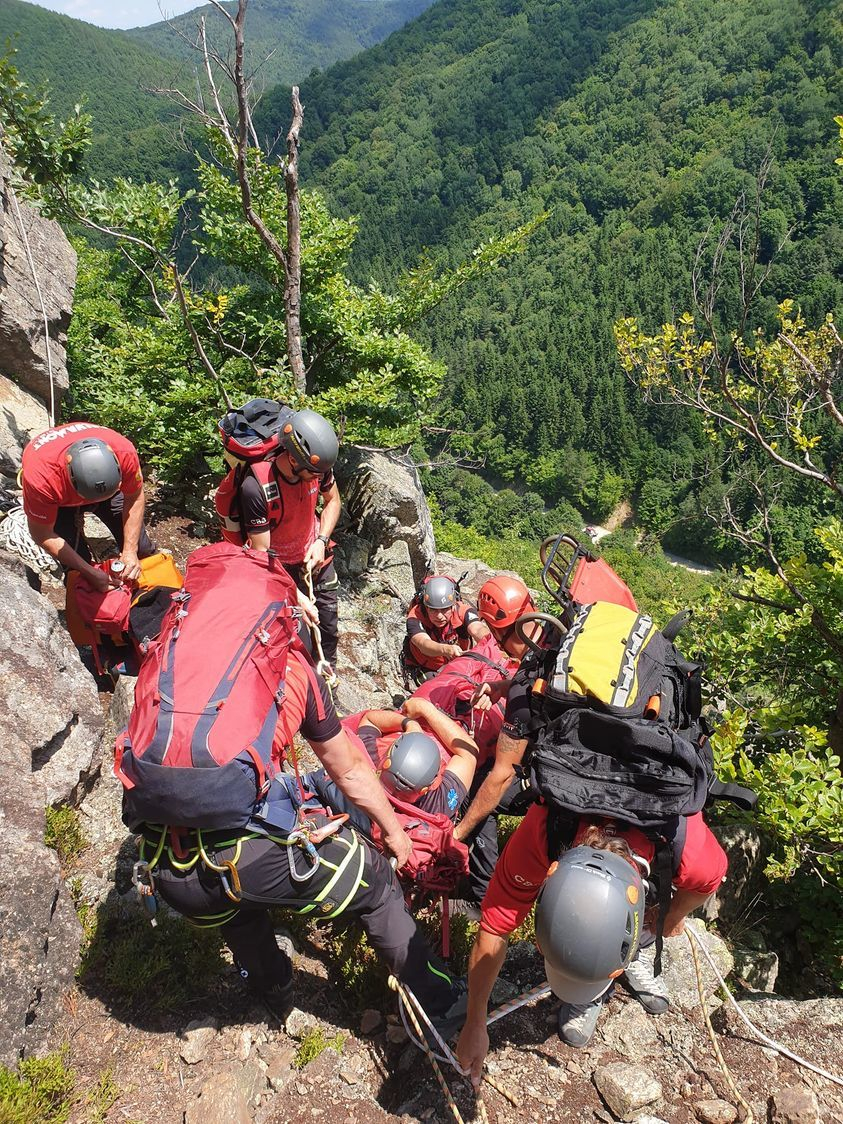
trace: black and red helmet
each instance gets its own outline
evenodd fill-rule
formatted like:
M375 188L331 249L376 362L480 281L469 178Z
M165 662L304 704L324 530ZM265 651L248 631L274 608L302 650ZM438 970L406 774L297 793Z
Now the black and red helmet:
M226 452L229 456L246 463L252 463L272 458L281 450L283 428L295 414L291 407L272 399L259 398L247 402L242 406L226 414L218 424L221 439Z

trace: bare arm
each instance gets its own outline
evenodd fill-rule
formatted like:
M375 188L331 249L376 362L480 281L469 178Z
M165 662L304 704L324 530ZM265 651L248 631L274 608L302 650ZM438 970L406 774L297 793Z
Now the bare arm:
M402 709L409 718L422 721L427 728L448 750L452 756L446 768L468 789L473 781L477 761L478 751L477 745L460 725L440 710L428 700L412 697L405 702Z
M335 528L341 513L341 501L338 488L335 483L323 497L323 505L319 519L320 535L328 539ZM313 568L319 568L325 560L327 552L327 544L318 537L307 549L304 560L304 565Z
M251 532L248 539L251 549L262 552L269 552L271 534L269 530L260 532Z
M527 739L514 740L502 731L497 740L495 761L491 770L483 782L464 816L454 831L454 837L463 842L479 824L495 810L515 775L515 766L521 763L527 744Z
M479 929L470 956L468 974L468 1005L466 1022L457 1041L456 1055L463 1068L469 1070L472 1083L476 1089L480 1086L483 1064L490 1044L486 1024L488 1004L492 989L499 974L506 955L507 943L505 938Z
M358 726L370 726L374 728L381 734L387 734L401 730L404 717L400 712L393 710L374 709L363 713Z
M347 732L343 731L326 741L310 743L320 761L346 797L358 807L381 828L386 848L395 856L399 868L405 864L412 850L412 844L400 826L394 811L369 761L351 741Z
M143 524L145 508L145 497L143 487L135 495L131 496L124 495L122 516L123 526L123 546L120 557L125 566L123 578L128 581L134 581L139 577L141 572L137 553L139 540Z
M420 632L410 636L410 647L422 656L438 658L443 657L448 660L462 656L463 652L459 645L441 643L434 640L426 633Z
M671 937L680 935L684 932L685 920L689 914L706 902L711 895L699 893L694 891L678 889L674 893L664 921L664 937Z
M28 519L28 528L33 541L66 568L81 572L92 587L104 592L113 583L107 573L92 566L77 553L64 538L55 532L54 526L38 523Z
M490 636L490 630L487 624L481 620L477 620L471 622L468 626L468 633L474 642L478 642L486 637Z

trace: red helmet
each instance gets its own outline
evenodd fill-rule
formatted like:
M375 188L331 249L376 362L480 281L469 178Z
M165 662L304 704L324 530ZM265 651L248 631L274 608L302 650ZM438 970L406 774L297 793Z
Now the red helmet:
M523 614L535 611L535 606L527 586L518 578L501 575L486 581L479 591L477 601L479 615L487 623L497 628L508 628Z

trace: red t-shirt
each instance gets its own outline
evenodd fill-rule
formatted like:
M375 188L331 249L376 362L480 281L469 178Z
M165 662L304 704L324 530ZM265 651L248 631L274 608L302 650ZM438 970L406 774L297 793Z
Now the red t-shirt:
M319 535L319 521L315 511L321 494L323 498L334 486L334 476L330 472L325 476L288 482L277 469L272 476L278 489L280 504L280 514L276 521L270 520L267 502L259 484L252 473L247 473L241 487L240 500L243 512L245 534L270 532L270 549L275 551L280 562L290 565L302 564L308 549Z
M92 503L76 493L67 470L65 453L72 444L84 438L96 438L106 443L117 456L121 472L120 490L127 496L135 496L142 489L143 481L137 450L128 439L111 429L86 422L74 422L50 429L33 438L23 450L22 463L23 507L27 517L36 523L54 526L60 507L76 507Z
M547 805L533 804L502 851L482 904L481 929L496 935L509 935L525 920L548 874ZM704 821L701 812L687 818L685 842L673 883L676 888L704 894L713 893L724 879L728 865L725 853ZM630 827L616 833L626 840L634 853L651 862L655 849L653 841L636 828ZM582 817L573 845L578 845L587 829L597 819Z

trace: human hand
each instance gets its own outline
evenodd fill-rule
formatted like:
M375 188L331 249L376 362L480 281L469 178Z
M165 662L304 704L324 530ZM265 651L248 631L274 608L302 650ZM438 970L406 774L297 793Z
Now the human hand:
M465 654L458 644L443 644L442 647L446 660L451 660L459 657Z
M479 1089L482 1079L483 1064L489 1048L489 1038L485 1022L468 1019L459 1036L456 1047L456 1057L461 1067L468 1075L475 1090Z
M124 548L120 556L120 560L124 565L124 570L119 576L122 582L135 582L141 576L141 568L137 553L135 551Z
M479 685L473 694L470 701L472 708L484 712L490 711L493 705L490 683L484 683Z
M307 549L304 559L304 566L312 571L321 567L325 560L327 547L323 539L317 538Z
M408 862L413 849L411 840L403 830L399 829L396 833L384 836L384 845L386 849L395 859L395 864L394 869L399 870Z
M422 717L432 705L428 700L411 696L404 703L401 708L401 712L411 719L416 719Z
M110 589L121 584L120 578L116 575L112 575L94 567L90 567L85 570L84 576L87 584L97 591L103 593L107 592Z
M319 622L318 613L315 603L300 590L297 591L298 596L297 598L298 606L302 613L303 618L308 626L317 626Z

